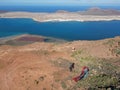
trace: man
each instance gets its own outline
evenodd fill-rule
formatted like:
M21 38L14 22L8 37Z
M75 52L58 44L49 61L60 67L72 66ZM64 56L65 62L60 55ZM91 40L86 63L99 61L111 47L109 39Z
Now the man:
M76 63L72 63L69 68L69 69L71 73L74 68L74 64Z

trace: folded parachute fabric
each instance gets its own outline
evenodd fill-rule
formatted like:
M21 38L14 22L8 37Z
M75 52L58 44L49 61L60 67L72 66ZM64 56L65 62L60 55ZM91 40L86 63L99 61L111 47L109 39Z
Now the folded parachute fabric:
M87 77L89 70L89 68L85 66L82 68L81 74L80 75L73 78L74 81L77 82L82 79Z
M73 79L75 82L79 81L80 77L81 76L76 76L78 77L74 77Z

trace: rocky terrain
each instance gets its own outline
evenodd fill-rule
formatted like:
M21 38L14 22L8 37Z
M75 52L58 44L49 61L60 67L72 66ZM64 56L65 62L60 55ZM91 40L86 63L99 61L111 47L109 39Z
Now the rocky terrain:
M30 44L18 45L9 44L5 45L5 44L0 45L0 90L106 90L106 89L110 90L114 89L119 90L120 88L120 37L114 37L116 38L104 39L106 40L90 41L81 41L65 42L61 43L53 42L41 42L41 39L36 41L34 37L35 42L29 43ZM76 83L71 79L74 77L79 75L83 66L88 66L90 70L87 78L85 78ZM69 71L69 67L71 63L75 62L75 67L73 71L71 72ZM27 40L25 39L21 38L23 39L18 39L18 41L25 40ZM27 38L27 39L28 40L32 38Z

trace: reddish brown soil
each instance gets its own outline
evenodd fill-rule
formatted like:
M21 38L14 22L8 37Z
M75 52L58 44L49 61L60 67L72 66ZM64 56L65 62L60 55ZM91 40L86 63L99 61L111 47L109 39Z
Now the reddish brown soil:
M29 36L24 36L19 38L16 40L21 41L28 41L37 42L41 42L45 41L45 39L41 37Z
M73 90L72 88L76 83L71 80L73 76L75 76L76 75L71 72L69 72L69 69L68 69L71 62L73 62L77 63L77 61L71 56L73 52L74 52L77 50L83 50L83 52L81 55L81 57L85 57L88 55L93 56L91 57L106 58L118 58L120 57L112 53L110 49L115 48L113 47L117 45L117 43L115 43L111 46L108 44L105 43L109 41L107 40L101 40L99 41L79 41L64 43L65 44L47 43L42 42L40 43L35 43L23 46L10 46L6 45L0 46L0 90ZM120 38L115 38L115 40L119 41L120 39ZM31 40L31 38L27 38L27 40L29 39ZM32 38L33 41L35 39L33 38ZM81 90L83 89L79 89L77 90ZM23 37L22 40L24 39Z

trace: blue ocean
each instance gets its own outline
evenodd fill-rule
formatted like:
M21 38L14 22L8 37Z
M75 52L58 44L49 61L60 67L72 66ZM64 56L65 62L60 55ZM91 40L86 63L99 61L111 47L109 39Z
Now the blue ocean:
M116 36L120 36L120 21L104 21L82 22L73 21L65 22L37 22L31 19L22 19L24 18L19 19L15 18L13 19L5 18L7 19L0 18L0 37L4 37L16 35L25 34L30 34L39 35L43 36L50 37L67 40L69 41L78 40L98 40L107 38L111 38ZM74 7L56 7L55 9L55 6L50 8L46 7L37 7L39 6L33 7L20 7L15 6L18 8L8 7L0 6L0 10L15 11L21 11L38 12L54 12L58 10L76 11L85 10L91 7L87 6L81 7L77 7L79 6L72 8ZM118 6L110 7L105 7L105 6L101 8L107 8L118 9L118 10L120 9Z
M72 12L81 11L88 10L89 8L98 7L102 9L111 9L120 10L120 6L26 6L22 5L24 6L0 6L0 10L9 11L13 11L11 12L16 11L20 11L35 12L50 12L48 13L53 12L55 12L59 10L64 10Z
M44 36L56 38L67 40L97 40L101 39L114 37L116 36L120 36L120 21L108 21L90 22L72 22L74 21L70 22L38 22L34 21L31 19L0 19L0 37L11 36L11 35L28 34L40 35Z

